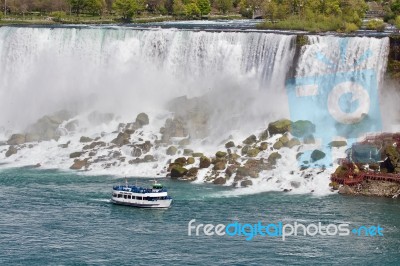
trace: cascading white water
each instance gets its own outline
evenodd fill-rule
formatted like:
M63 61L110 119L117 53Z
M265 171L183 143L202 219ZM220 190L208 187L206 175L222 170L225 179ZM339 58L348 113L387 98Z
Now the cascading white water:
M342 38L330 36L308 36L309 44L302 47L299 59L295 60L295 36L249 32L200 32L171 29L157 29L139 30L124 28L107 29L101 28L33 28L1 27L0 32L0 127L12 130L22 130L41 116L62 109L71 109L80 114L94 109L104 112L112 112L122 116L107 126L94 129L83 128L85 133L62 137L59 143L43 142L31 149L27 149L7 159L11 163L22 165L41 163L45 167L70 168L69 154L83 148L78 138L83 134L93 137L99 136L102 131L111 132L116 129L118 122L129 122L140 112L149 113L151 122L140 138L153 140L168 115L164 109L165 102L184 94L190 97L201 96L205 103L202 108L209 108L209 138L212 148L206 147L204 143L193 141L189 148L210 155L223 148L223 141L231 134L238 145L250 133L257 133L264 129L271 120L284 117L290 118L289 105L285 88L290 69L296 68L297 77L315 76L347 70L352 71L363 68L375 69L380 82L385 71L388 49L388 38L348 38L345 56L340 53L340 42ZM283 157L274 170L263 172L258 180L253 180L254 186L244 189L239 193L251 193L268 190L280 190L292 187L294 181L299 192L314 191L324 193L328 192L329 171L314 178L305 179L296 160L297 150L284 148L279 151ZM126 162L115 168L104 170L103 166L92 164L95 173L111 173L127 175L154 176L160 172L171 157L165 155L165 148L151 150L158 160L155 164L130 165ZM121 148L122 156L131 157L131 148L125 147ZM69 148L61 149L57 145L72 140ZM355 64L370 49L372 55ZM103 138L110 142L116 135L111 133ZM271 150L257 156L267 158ZM329 60L333 63L327 67L324 61ZM97 155L107 155L108 151L104 150ZM270 139L270 148L275 139ZM343 151L336 151L341 156Z
M199 32L172 30L143 30L121 29L29 28L3 27L0 30L0 96L0 104L4 110L0 116L0 125L20 128L33 121L41 115L67 107L86 105L99 110L131 115L133 113L158 107L168 100L181 95L195 96L214 91L226 90L228 94L238 89L244 94L259 90L262 86L267 87L283 87L286 74L293 57L292 36L255 33ZM21 112L22 106L30 112Z

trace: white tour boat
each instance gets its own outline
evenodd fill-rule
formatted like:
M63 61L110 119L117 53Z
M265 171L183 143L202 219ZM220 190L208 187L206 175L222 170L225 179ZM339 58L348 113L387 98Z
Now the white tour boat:
M113 187L112 196L111 202L115 204L131 206L135 207L148 208L169 208L172 202L172 198L168 194L167 189L162 186L163 185L155 181L151 188L145 188L138 186L134 186L126 184Z

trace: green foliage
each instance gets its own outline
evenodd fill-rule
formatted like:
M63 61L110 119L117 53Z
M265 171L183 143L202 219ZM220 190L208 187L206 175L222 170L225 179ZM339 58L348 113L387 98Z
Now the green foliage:
M210 14L211 8L209 0L197 0L197 6L200 11L201 16L206 15Z
M174 0L173 7L173 14L176 16L185 16L185 6L181 0Z
M58 22L62 22L62 20L66 17L66 13L62 11L54 11L56 12L52 12L51 14L53 21Z
M345 23L344 32L349 33L357 31L359 29L357 25L353 23L349 23L347 22Z
M196 3L191 3L185 6L185 13L186 17L191 18L196 18L201 16L201 12L199 8Z
M383 21L379 19L371 19L373 20L369 20L366 26L367 28L367 29L379 31L384 31L385 27L385 25Z
M216 3L218 8L221 12L221 13L225 14L231 10L233 6L232 0L216 0Z
M395 25L397 29L400 29L400 16L397 16L394 22Z
M137 1L135 0L116 0L113 5L113 7L117 14L125 21L131 21L134 15L137 14L138 10L139 10Z

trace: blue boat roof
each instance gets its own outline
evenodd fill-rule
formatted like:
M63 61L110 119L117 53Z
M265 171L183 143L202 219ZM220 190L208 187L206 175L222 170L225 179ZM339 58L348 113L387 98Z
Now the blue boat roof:
M132 186L120 185L119 186L115 186L114 185L113 190L120 191L125 191L137 193L156 193L167 192L167 189L164 188L160 189L145 188L136 186Z

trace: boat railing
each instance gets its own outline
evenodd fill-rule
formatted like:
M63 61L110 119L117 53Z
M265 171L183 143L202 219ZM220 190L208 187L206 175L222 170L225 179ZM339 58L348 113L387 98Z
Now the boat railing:
M118 191L123 191L137 193L158 193L167 192L167 189L163 188L161 189L157 189L145 188L133 186L115 186L114 185L113 190Z

